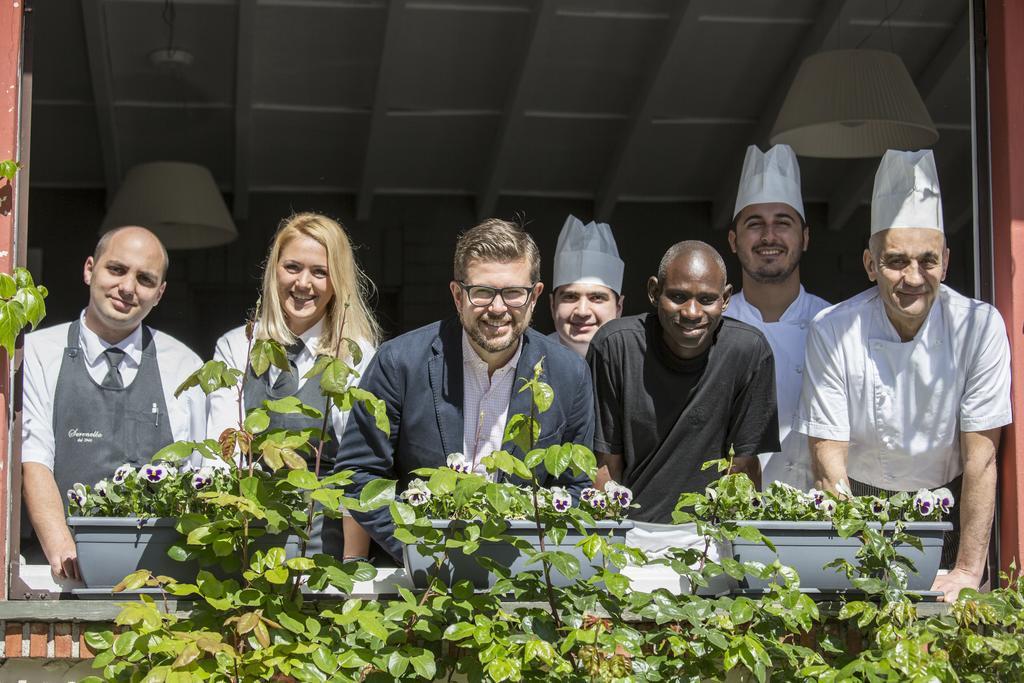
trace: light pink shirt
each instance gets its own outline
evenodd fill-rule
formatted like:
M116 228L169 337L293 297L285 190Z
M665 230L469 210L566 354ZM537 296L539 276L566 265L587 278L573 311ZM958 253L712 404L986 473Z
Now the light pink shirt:
M481 359L472 345L467 334L463 330L462 341L464 399L463 403L464 421L464 433L463 452L467 459L472 461L474 471L486 475L485 469L480 463L480 459L501 448L515 377L515 371L522 348L521 340L515 353L507 363L489 376L487 362Z

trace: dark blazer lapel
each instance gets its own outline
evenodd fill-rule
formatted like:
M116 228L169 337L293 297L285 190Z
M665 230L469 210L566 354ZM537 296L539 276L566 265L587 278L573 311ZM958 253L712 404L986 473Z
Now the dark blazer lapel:
M449 453L462 451L464 438L464 421L463 404L464 400L462 351L461 344L461 325L457 319L448 319L441 324L438 337L432 343L432 355L428 363L428 371L443 454L439 454L442 459Z

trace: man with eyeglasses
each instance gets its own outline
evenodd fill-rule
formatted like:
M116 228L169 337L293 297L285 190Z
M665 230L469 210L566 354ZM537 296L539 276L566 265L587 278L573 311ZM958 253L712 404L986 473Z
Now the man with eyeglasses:
M544 380L553 388L554 398L549 410L536 416L542 424L536 448L570 442L592 447L594 420L592 387L586 364L578 355L530 328L531 317L542 290L539 250L531 237L521 227L492 218L462 234L457 243L450 289L457 316L411 331L381 345L362 378L360 386L385 401L392 431L383 435L365 409L354 407L343 438L336 470L353 470L355 493L375 478L398 479L398 492L403 491L417 468L445 466L448 454L461 453L474 471L485 473L482 458L504 448L521 458L525 455L502 437L510 416L530 413L531 394L518 391L525 380L532 378L535 365L543 360ZM363 527L398 561L402 546L393 536L393 523L387 508L371 513L355 515ZM578 492L590 481L567 473L555 480L540 466L537 471L542 481Z
M872 201L870 242L862 257L867 274L878 285L817 315L809 331L801 403L794 429L808 436L818 487L830 490L850 489L854 495L884 495L897 491L948 488L956 501L950 516L955 532L945 536L942 565L953 569L936 579L932 589L943 593L946 600L954 601L963 587L978 588L982 580L993 518L996 487L996 455L1002 426L1011 423L1009 347L1004 323L995 307L963 296L943 285L949 260L936 167L931 151L887 151L876 174Z

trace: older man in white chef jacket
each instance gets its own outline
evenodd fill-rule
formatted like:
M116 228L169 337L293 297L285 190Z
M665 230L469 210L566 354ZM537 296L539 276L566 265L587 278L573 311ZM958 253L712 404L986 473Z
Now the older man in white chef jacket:
M557 243L554 261L553 290L550 299L555 331L550 336L581 356L585 356L591 339L600 327L610 320L621 317L624 299L621 293L624 265L619 253L609 224L591 222L585 225L571 214L564 224Z
M756 327L766 336L774 354L781 452L761 455L762 480L765 485L777 480L807 491L814 483L806 437L791 429L799 401L803 378L805 340L810 322L818 312L829 306L828 302L807 292L800 281L800 261L809 244L809 230L803 206L798 162L789 145L776 145L764 153L752 144L747 150L736 200L733 223L728 234L729 243L742 268L742 291L732 297L726 315Z
M1003 320L993 306L963 296L942 284L948 264L937 170L931 151L905 152L887 151L875 177L871 216L871 239L863 257L867 275L877 286L823 312L814 320L807 341L805 376L796 430L808 435L819 485L832 490L846 480L856 495L948 486L958 499L951 518L957 530L946 538L942 561L951 571L937 578L933 587L952 602L964 587L977 588L982 580L994 511L996 483L996 457L1001 427L1011 422L1009 347Z

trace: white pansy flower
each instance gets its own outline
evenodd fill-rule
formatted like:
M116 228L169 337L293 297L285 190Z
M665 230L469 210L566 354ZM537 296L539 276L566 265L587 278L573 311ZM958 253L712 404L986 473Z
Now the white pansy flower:
M208 486L215 476L215 472L213 468L209 467L203 467L193 474L191 482L193 489L200 490Z
M432 494L423 480L419 479L413 479L409 484L405 491L401 494L401 498L413 506L420 506L426 504L430 499Z
M557 512L564 512L570 508L572 504L572 498L566 489L562 487L551 487L552 505Z
M112 478L113 483L120 485L124 483L131 475L135 473L135 468L131 465L126 463L118 467L115 471Z
M630 489L613 481L608 481L604 488L604 492L609 500L620 507L628 507L631 503L633 499L633 494Z
M94 493L106 499L107 495L107 491L109 487L109 482L106 480L102 480L97 482L93 489Z
M463 453L457 452L453 452L447 456L446 464L451 469L464 474L469 474L472 470L472 464Z
M942 487L931 492L935 500L935 503L943 513L949 513L955 503L955 499L951 491L948 488Z
M147 483L154 484L164 481L170 474L168 468L161 464L149 464L142 467L137 474L139 480Z
M932 514L936 507L936 498L932 492L923 488L918 490L915 495L913 503L914 509L918 511L922 516L928 516Z
M84 507L88 499L85 485L80 483L75 483L72 488L68 490L66 494L69 501L76 504L80 507Z

